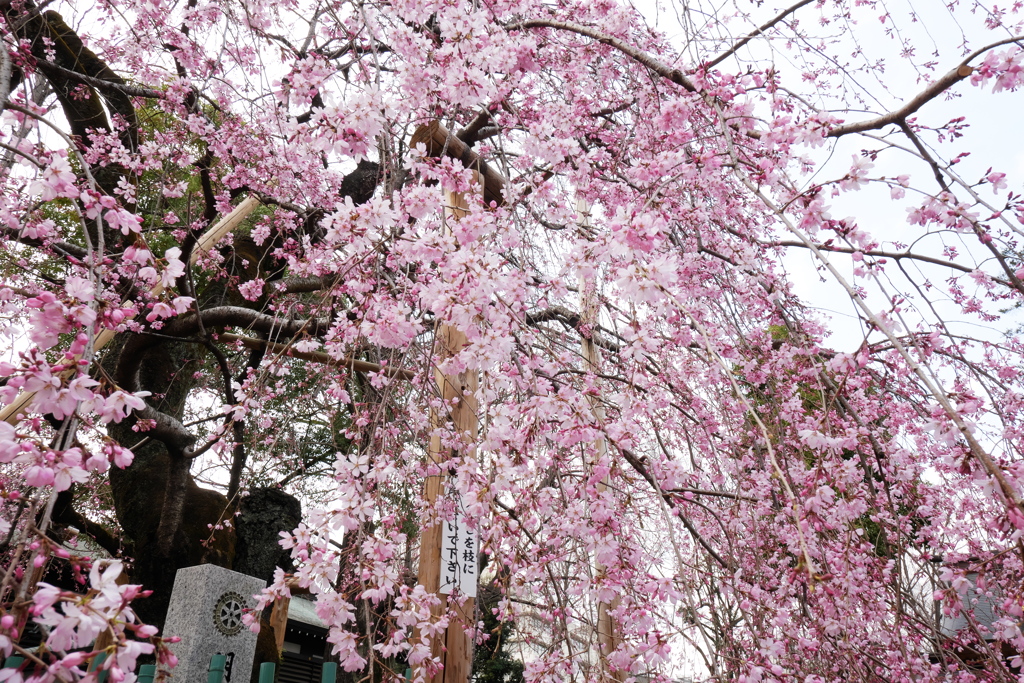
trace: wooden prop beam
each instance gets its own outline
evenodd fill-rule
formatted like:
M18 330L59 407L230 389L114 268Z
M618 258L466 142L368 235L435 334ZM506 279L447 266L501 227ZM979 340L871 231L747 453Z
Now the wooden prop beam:
M475 599L466 597L456 608L456 614L443 636L434 639L431 648L432 656L440 658L444 668L429 680L433 683L467 683L470 675L474 643L466 636L465 629L474 625ZM476 437L478 427L476 393L478 385L478 372L465 371L456 375L447 375L435 369L435 379L446 406L450 406L448 414L432 414L432 423L436 428L448 421L459 434L471 439ZM422 533L418 581L428 592L438 595L440 590L442 537L443 524L438 523L424 529ZM465 334L453 326L441 325L437 331L436 340L441 358L449 358L459 353L467 343ZM432 506L444 492L444 477L438 475L428 477L425 483L424 498ZM452 458L451 450L443 447L440 437L435 435L431 439L428 456L433 462L442 463ZM467 204L462 194L448 194L447 199L449 218L457 220L466 214ZM439 617L446 608L446 595L439 595L444 603L433 609L434 616Z
M465 168L474 168L483 178L484 199L487 203L494 202L499 206L504 205L503 189L505 185L505 179L499 172L489 165L463 141L449 131L437 121L418 126L410 141L411 148L421 143L425 145L427 156L434 157L445 156L460 160Z
M200 237L190 259L190 264L195 264L199 257L213 248L220 239L240 224L260 203L255 197L248 197ZM34 397L35 392L22 392L6 407L0 413L0 420L15 426L20 422ZM113 330L104 329L95 338L93 346L94 352L99 351L117 335ZM151 291L152 296L157 296L165 290L161 282L156 284ZM60 374L62 382L75 374L73 369Z

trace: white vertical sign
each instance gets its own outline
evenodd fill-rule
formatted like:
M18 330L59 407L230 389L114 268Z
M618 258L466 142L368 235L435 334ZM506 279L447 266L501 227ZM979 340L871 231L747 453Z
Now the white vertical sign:
M461 501L454 520L447 520L442 523L441 568L440 593L449 594L457 591L464 596L473 598L477 597L478 567L477 534L475 530L471 530L466 522L465 507Z

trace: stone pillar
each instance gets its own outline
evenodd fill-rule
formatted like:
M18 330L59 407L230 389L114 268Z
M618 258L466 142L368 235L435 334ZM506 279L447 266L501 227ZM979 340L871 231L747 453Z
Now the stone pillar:
M171 646L178 659L178 665L169 672L171 683L206 683L210 660L215 653L228 655L225 683L248 683L253 665L257 636L242 623L243 609L255 607L253 596L265 587L265 581L211 564L183 568L177 571L163 635L180 637L181 641Z

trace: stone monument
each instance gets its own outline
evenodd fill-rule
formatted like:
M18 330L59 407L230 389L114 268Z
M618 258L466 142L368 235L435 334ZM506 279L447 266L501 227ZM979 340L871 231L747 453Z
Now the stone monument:
M249 683L255 652L257 637L242 621L243 609L255 607L253 596L265 587L265 581L211 564L180 568L176 575L163 635L180 637L181 641L171 646L179 664L168 672L171 683L206 683L210 661L214 654L227 655L224 683Z

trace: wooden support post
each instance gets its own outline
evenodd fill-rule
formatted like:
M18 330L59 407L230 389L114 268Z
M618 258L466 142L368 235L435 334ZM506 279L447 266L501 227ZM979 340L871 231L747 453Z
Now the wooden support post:
M474 644L465 633L466 628L474 625L475 599L462 597L463 602L455 608L455 616L443 636L434 639L431 650L434 657L440 657L444 669L431 678L431 683L466 683L469 678ZM435 380L448 412L432 415L432 425L436 428L448 422L465 439L475 439L477 432L477 404L475 396L478 385L478 372L465 371L456 375L447 375L435 368ZM438 523L422 530L418 581L429 593L439 594L441 577L442 524ZM440 358L445 359L455 356L467 343L465 333L453 327L442 325L437 328L436 339ZM429 476L425 483L424 499L432 505L444 494L444 475ZM467 213L467 205L462 194L446 194L447 212L450 219L458 220ZM443 446L439 436L432 435L427 457L439 464L452 458L451 451ZM435 608L434 617L439 616L446 608L445 604ZM482 185L482 178L478 172L476 181Z
M279 597L272 606L269 622L274 636L277 652L280 653L283 649L286 633L290 601L290 597Z
M602 680L620 683L625 680L626 672L612 670L607 658L618 646L619 640L610 612L618 606L619 602L617 596L609 603L599 602L597 618L597 636ZM600 371L600 357L598 349L592 337L599 321L599 309L597 293L593 282L585 281L581 283L581 322L589 327L591 336L584 336L582 340L582 353L586 368L595 373ZM605 412L599 396L588 396L589 401L596 423L603 424L605 420ZM580 215L578 220L581 225L589 226L589 207L585 201L577 200L577 210ZM607 453L607 442L602 436L595 441L596 460L602 459ZM599 579L605 575L606 569L600 561L595 561L595 573ZM609 488L607 475L597 486L598 494L602 494Z

